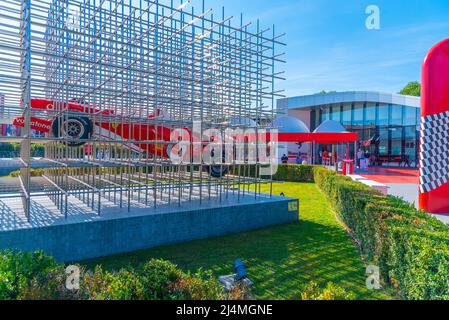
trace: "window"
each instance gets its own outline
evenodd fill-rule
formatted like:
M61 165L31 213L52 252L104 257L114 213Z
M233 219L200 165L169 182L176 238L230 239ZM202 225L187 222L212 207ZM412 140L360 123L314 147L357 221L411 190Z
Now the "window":
M405 145L405 155L408 157L411 164L416 166L418 164L416 163L417 157L417 141L418 131L416 130L416 126L407 126L404 131L405 131L404 143Z
M390 128L391 132L391 156L400 156L403 154L402 151L402 127L401 127Z
M365 126L372 126L376 125L376 116L377 108L376 104L372 103L368 103L366 106L365 111Z
M389 108L391 108L387 105L382 105L378 107L378 118L377 125L381 126L385 126L389 125Z
M412 140L416 139L417 135L416 126L406 126L405 129L405 138L408 139L412 139Z
M381 128L379 131L379 154L382 155L388 155L388 152L389 132L388 128Z
M364 122L364 108L363 104L358 104L360 103L356 104L355 103L354 109L352 125L362 127Z
M342 119L341 118L341 106L339 105L333 105L331 111L331 120L341 123Z
M330 120L330 107L328 106L324 106L321 110L321 119L320 123L322 123L328 120Z
M392 105L390 111L391 109L391 112L390 125L397 126L402 126L403 124L403 106L396 105Z
M352 119L352 106L350 105L344 105L342 109L342 124L345 125L351 125Z
M418 123L417 112L417 108L405 106L404 109L404 116L403 114L404 121L404 125L408 126L412 126L417 124Z

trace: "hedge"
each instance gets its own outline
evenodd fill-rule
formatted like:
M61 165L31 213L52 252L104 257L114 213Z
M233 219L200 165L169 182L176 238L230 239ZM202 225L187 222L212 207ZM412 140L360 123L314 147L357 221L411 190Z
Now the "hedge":
M282 181L297 182L301 182L314 183L314 173L313 166L309 165L279 165L276 173L273 177L274 180Z
M411 205L395 197L385 196L373 189L349 178L338 175L332 171L320 166L310 166L282 165L274 179L295 182L309 182L313 180L326 196L340 218L350 230L367 262L372 263L379 266L383 283L397 289L400 296L405 299L418 300L434 300L449 299L449 227L430 215L417 210ZM309 178L312 171L313 179Z
M221 286L211 272L199 271L193 274L184 272L175 265L166 261L153 259L135 268L122 269L116 272L103 271L99 266L93 271L84 270L80 265L80 276L79 290L71 291L66 289L66 283L67 277L65 265L57 263L50 257L41 252L29 253L5 251L0 253L0 300L138 300L212 300L245 299L250 298L248 289L243 287L225 293Z
M0 158L8 158L19 157L20 155L20 150L21 146L20 144L6 143L0 143ZM31 147L31 156L34 157L44 157L45 149L45 148L44 144L32 144Z
M384 196L375 190L322 167L313 167L314 179L316 184L325 194L341 219L350 229L355 240L359 243L361 251L368 261L379 266L382 278L384 284L390 285L397 289L400 296L405 299L420 300L449 299L449 228L435 218L394 197Z

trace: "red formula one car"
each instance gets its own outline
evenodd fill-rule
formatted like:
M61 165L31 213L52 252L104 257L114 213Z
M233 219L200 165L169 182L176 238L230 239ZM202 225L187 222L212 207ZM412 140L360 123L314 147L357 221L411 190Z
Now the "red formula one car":
M94 137L99 137L106 141L123 141L125 146L138 153L147 151L151 154L156 154L165 158L170 157L164 145L143 144L139 144L138 141L170 141L171 130L162 126L157 126L157 133L155 125L133 123L129 119L117 117L112 110L102 110L77 103L58 103L57 108L55 106L56 103L50 100L40 99L31 99L31 109L36 112L42 111L43 116L51 117L51 120L31 116L30 121L30 128L34 130L48 134L52 134L55 137L65 139L70 147L78 147L83 145L90 139ZM23 128L25 125L24 116L14 119L13 125ZM150 114L151 119L156 117ZM63 110L58 114L57 110Z
M151 120L146 123L132 123L132 120L114 114L114 111L107 109L103 110L78 103L61 103L43 99L31 99L31 108L39 117L32 116L30 119L30 128L39 132L50 134L55 137L63 139L68 143L69 147L78 147L83 145L90 139L94 137L99 138L105 141L123 141L123 145L135 152L140 153L148 152L149 154L158 156L166 159L170 159L170 152L172 145L170 141L172 130L162 125L155 126ZM206 167L211 176L220 177L229 173L229 167L224 165ZM14 119L13 125L24 128L25 124L24 116ZM149 115L149 119L161 118L162 123L165 117L162 112L158 109L158 115ZM146 143L142 143L145 141L158 141L165 142L160 144ZM50 118L51 119L44 119L39 116Z

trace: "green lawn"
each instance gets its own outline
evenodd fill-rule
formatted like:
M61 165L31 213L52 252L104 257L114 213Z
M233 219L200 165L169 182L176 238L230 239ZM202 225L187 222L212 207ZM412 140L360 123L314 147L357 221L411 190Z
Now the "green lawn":
M358 299L382 299L389 298L385 293L366 290L365 284L365 269L357 249L344 229L337 221L332 211L323 195L314 184L294 183L279 183L274 185L274 194L284 192L286 196L300 198L300 222L271 228L216 238L157 248L134 253L109 257L85 262L89 269L100 263L107 270L117 269L131 265L136 265L151 258L163 258L173 262L185 270L195 270L199 268L210 269L218 276L233 273L233 261L237 258L243 258L248 266L248 272L254 283L253 294L259 299L288 299L297 298L301 286L311 281L321 284L331 281L354 293Z

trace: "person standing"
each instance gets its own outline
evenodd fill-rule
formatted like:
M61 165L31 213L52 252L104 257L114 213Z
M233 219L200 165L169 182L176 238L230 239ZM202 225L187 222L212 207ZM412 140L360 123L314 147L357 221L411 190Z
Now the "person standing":
M329 151L328 153L327 149L325 149L322 156L323 160L323 163L321 164L325 165L329 165Z
M369 151L367 151L369 150L365 151L365 168L371 167L370 166L370 161L371 155Z
M356 160L358 169L359 168L361 168L361 161L362 157L364 154L362 150L363 149L359 149L356 155L357 159Z

